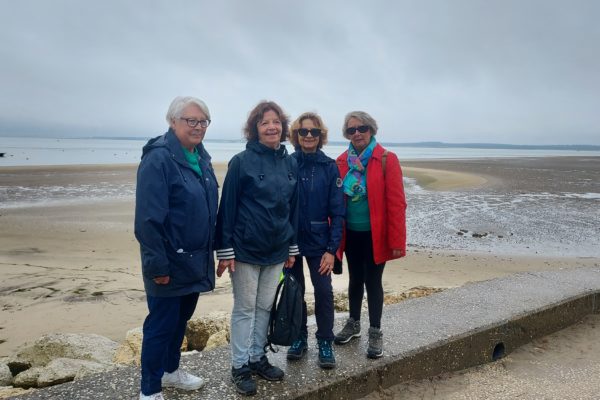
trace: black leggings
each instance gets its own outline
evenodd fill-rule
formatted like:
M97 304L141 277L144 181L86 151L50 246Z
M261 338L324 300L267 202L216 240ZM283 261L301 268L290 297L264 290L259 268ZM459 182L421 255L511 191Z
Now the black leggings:
M350 317L357 321L360 320L361 309L365 286L366 288L368 305L370 327L380 328L383 305L383 292L382 279L385 263L375 265L373 253L373 246L371 236L371 231L362 232L358 231L346 230L346 241L345 252L347 260L349 275L349 286L348 290Z

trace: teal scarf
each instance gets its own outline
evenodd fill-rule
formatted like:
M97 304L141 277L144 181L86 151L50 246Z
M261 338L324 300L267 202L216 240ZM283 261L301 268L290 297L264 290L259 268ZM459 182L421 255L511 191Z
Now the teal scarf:
M368 146L358 155L352 144L349 145L347 161L348 162L349 170L344 179L343 183L344 193L350 197L352 201L358 201L367 196L366 177L366 170L368 162L376 145L375 137L372 137Z

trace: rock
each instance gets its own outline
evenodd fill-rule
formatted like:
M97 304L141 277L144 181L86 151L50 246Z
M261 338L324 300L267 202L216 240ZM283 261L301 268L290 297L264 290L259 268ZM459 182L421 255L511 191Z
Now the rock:
M214 312L199 318L192 319L187 323L186 335L188 343L187 350L196 350L200 351L205 348L209 338L216 333L222 331L226 331L229 337L230 321L230 315L225 312Z
M334 292L334 309L337 311L343 312L345 311L349 311L348 296L346 291L336 291L338 292Z
M225 330L222 330L210 336L203 350L204 351L223 346L227 345L229 342L229 332Z
M106 371L113 368L109 365L91 361L75 359L59 358L51 361L47 366L43 368L37 379L37 387L45 387L67 382L72 381L77 378L79 379L85 376L100 372Z
M142 337L143 337L142 327L138 327L128 331L126 334L125 341L120 344L115 353L113 360L114 363L127 365L134 364L139 366L141 362L140 358L141 354Z
M22 395L31 391L32 390L28 390L21 388L16 388L11 386L8 386L4 387L0 387L0 399L3 399L12 398L13 396L17 396Z
M113 363L127 365L141 365L141 351L143 335L143 327L138 327L127 331L125 340L120 344L115 353L113 360ZM188 346L186 337L185 336L181 347L181 351L186 351Z
M11 357L6 363L10 370L13 376L15 376L21 372L22 372L28 369L32 366L30 362L24 360L20 360L15 357Z
M94 334L69 334L59 333L45 335L38 339L34 344L19 351L17 355L17 359L34 367L47 365L51 361L58 358L67 358L92 361L104 364L111 364L118 345L119 344L105 337Z
M43 367L34 367L20 373L14 377L13 386L22 388L27 389L37 386L38 377L43 371Z
M9 386L11 385L13 380L13 376L9 367L5 364L0 364L0 386Z
M444 289L431 287L420 286L412 288L407 291L399 293L395 292L390 292L384 293L384 304L386 305L395 304L399 302L410 298L414 298L426 296L434 293L442 291Z

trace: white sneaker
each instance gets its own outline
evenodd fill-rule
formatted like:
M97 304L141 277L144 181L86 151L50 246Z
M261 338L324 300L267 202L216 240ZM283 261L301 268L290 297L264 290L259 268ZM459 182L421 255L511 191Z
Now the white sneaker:
M184 371L179 368L172 373L165 372L162 378L162 387L172 387L185 390L195 390L199 389L204 386L205 382L202 378L195 376Z
M140 396L139 399L142 400L165 400L162 394L162 392L159 392L148 396L144 395L140 392Z

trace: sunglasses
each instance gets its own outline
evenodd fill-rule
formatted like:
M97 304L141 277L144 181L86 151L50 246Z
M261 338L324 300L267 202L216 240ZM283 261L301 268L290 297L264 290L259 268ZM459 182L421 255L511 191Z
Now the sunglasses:
M306 137L309 133L315 138L320 136L322 132L321 129L315 128L309 129L301 128L297 130L298 135L303 136L301 137Z
M360 125L362 126L354 127L350 127L346 129L346 134L350 136L354 135L357 130L361 133L365 133L371 128L367 125Z

